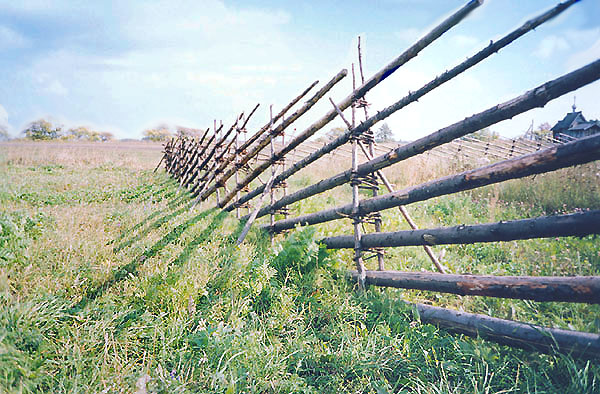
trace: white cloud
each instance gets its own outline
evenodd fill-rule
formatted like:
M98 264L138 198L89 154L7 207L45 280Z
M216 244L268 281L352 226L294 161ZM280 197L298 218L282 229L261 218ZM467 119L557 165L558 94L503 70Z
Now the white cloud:
M407 43L412 43L416 41L420 38L423 32L424 31L414 28L408 28L401 30L394 33L395 37L399 39L401 41Z
M556 56L557 52L568 50L570 46L567 40L563 37L556 36L552 35L544 38L540 43L537 48L533 54L543 59L547 59L553 56Z
M36 73L34 79L40 91L51 94L61 96L66 96L68 93L68 89L57 79L46 73Z
M595 41L581 51L577 52L570 56L567 62L567 67L569 70L577 68L594 61L600 59L600 29L595 29L595 34L591 33L588 37L591 38L596 37Z
M5 126L5 128L8 124L8 113L4 107L0 104L0 126Z
M460 47L463 47L470 48L476 45L479 41L480 40L475 37L471 36L462 34L458 34L451 37L450 40L456 45Z
M0 49L13 49L25 47L29 45L29 40L22 35L6 26L0 26Z
M6 132L10 133L11 129L12 129L8 121L8 113L4 107L0 104L0 140L2 140L2 132Z

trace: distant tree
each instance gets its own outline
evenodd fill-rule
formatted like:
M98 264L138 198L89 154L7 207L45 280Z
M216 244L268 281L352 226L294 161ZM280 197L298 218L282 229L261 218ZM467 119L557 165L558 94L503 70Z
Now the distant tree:
M60 137L62 132L62 127L55 127L49 122L43 119L40 119L29 124L29 125L23 132L26 138L34 140L49 140L56 139Z
M106 141L114 139L114 135L109 132L101 132L89 129L88 127L83 126L79 126L74 128L70 128L62 137L62 139L70 140L93 141Z
M0 141L5 141L10 139L10 135L9 135L7 127L3 125L0 125Z
M346 128L340 127L334 127L336 128L331 128L326 134L326 135L329 140L333 140L344 134L347 130Z
M374 137L376 142L389 142L394 141L394 136L392 131L388 125L387 123L383 123L379 129L375 132Z
M106 132L99 132L99 136L100 140L104 142L113 140L114 138L114 134L110 132Z
M542 122L538 127L538 131L550 131L552 126L547 122Z
M78 127L69 129L63 138L67 139L71 139L87 141L100 141L101 139L99 133L88 128L84 126L80 126Z
M499 138L499 134L486 127L486 128L482 129L471 134L470 137L482 141L489 141L494 140Z
M149 141L164 141L169 139L172 135L172 134L168 127L164 125L161 125L156 128L144 130L143 133L144 137L141 139Z
M184 136L193 137L197 137L202 135L203 130L191 128L189 128L181 126L177 126L175 135L183 137Z
M543 122L538 126L536 130L533 131L533 138L536 140L542 140L545 136L552 135L551 127L553 127L547 122Z

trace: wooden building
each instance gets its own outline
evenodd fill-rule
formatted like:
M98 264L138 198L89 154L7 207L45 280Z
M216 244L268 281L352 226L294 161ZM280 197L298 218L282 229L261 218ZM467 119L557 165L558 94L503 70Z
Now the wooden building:
M586 137L600 132L600 121L596 120L592 120L590 121L586 120L581 111L576 111L576 106L573 104L573 111L569 113L552 128L553 138L565 142L575 139Z

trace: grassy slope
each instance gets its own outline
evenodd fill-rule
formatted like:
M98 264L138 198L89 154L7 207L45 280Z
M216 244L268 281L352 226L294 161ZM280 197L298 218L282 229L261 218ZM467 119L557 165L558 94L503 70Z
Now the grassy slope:
M342 270L352 265L348 252L326 253L313 241L324 235L351 231L348 223L329 223L276 240L275 246L255 230L240 249L232 245L240 226L235 218L200 207L190 211L188 199L177 196L177 186L163 174L150 173L161 152L146 145L132 145L125 149L97 149L74 145L8 145L0 146L0 390L11 392L134 392L147 383L148 392L478 392L600 392L600 364L558 355L542 355L447 333L420 323L411 310L396 301L401 299L425 302L548 325L597 332L600 327L598 306L527 302L470 297L443 296L430 293L375 289L360 294L343 279ZM408 208L422 227L516 218L600 205L597 164L575 171L537 178L535 189L528 180L439 199ZM446 247L445 262L454 272L549 275L600 273L600 243L596 237ZM390 269L431 269L431 264L419 247L391 250L385 258ZM413 162L388 173L399 186L419 182L427 171L440 175L440 169ZM349 200L348 189L342 188L298 204L293 210L313 211ZM300 174L291 182L292 188L310 183L323 169L316 166ZM392 209L383 216L385 229L406 228ZM571 186L563 181L569 175L576 180Z

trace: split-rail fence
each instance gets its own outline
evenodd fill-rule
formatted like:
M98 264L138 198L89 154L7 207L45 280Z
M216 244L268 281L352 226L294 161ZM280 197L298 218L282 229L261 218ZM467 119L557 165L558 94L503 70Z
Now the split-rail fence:
M468 2L368 79L364 77L359 36L357 70L351 65L352 92L337 103L330 98L331 109L298 134L285 135L293 123L329 94L331 89L349 74L343 69L306 100L307 95L319 82L312 83L277 113L270 107L268 121L254 133L248 133L247 124L257 110L258 105L247 114L241 112L229 126L216 122L200 136L193 138L183 136L167 142L162 160L168 172L201 203L214 195L216 207L235 213L247 222L238 242L242 242L250 227L258 217L269 216L270 220L260 226L272 234L335 220L352 220L354 234L328 237L321 242L330 249L353 248L355 269L349 273L361 289L369 285L434 291L453 294L596 304L600 303L600 276L554 277L462 275L448 273L430 247L437 245L518 240L545 237L583 236L600 233L600 210L503 222L439 228L419 229L408 213L406 205L445 195L586 163L600 159L600 134L564 143L550 139L480 139L473 133L523 113L600 79L600 59L569 73L535 87L518 96L443 128L415 141L399 145L374 143L373 126L484 60L572 6L576 0L562 2L488 45L464 61L377 113L370 114L366 94L470 14L483 2L474 0ZM550 328L416 303L420 319L460 333L481 336L507 344L546 351L555 350L583 357L600 357L600 335ZM433 155L449 159L457 157L486 160L483 166L396 191L381 170L417 155ZM298 190L290 191L287 180L302 169L330 154L351 159L352 168ZM398 272L385 269L384 248L421 245L439 272ZM352 201L347 204L290 218L290 205L344 184L352 186ZM412 229L407 231L381 232L381 211L397 207ZM348 129L336 138L315 140L314 135L339 116ZM367 252L377 259L377 270L367 270L364 263ZM369 189L371 198L360 199L359 189ZM363 234L365 224L373 225L375 232ZM303 98L303 102L294 112L289 113ZM350 120L343 112L350 108ZM240 216L245 207L248 215Z

